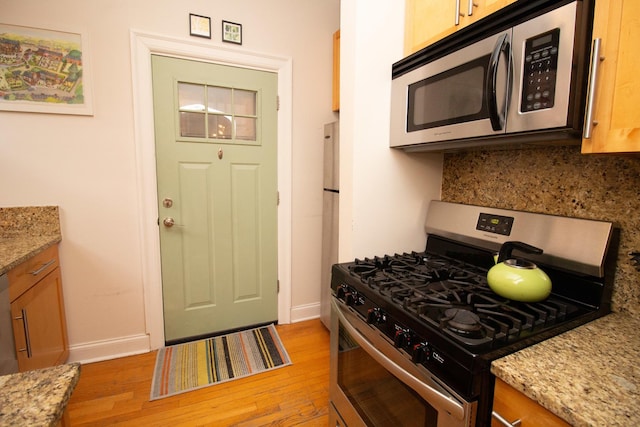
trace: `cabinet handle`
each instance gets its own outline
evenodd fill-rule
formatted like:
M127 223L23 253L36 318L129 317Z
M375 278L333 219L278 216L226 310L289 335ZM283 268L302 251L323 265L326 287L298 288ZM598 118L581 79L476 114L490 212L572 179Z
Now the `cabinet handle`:
M468 16L472 16L473 14L473 8L479 6L473 2L475 1L473 0L469 0L468 3Z
M587 104L584 124L583 129L583 139L590 139L592 134L593 125L598 123L593 121L593 111L595 102L597 78L599 63L604 60L604 57L600 57L601 38L593 39L592 48L592 53L588 86Z
M460 23L460 16L462 16L460 10L460 1L462 0L456 0L455 19L455 26L458 26Z
M518 419L511 423L505 418L498 413L494 411L492 411L492 417L496 419L500 424L506 427L517 427L521 426L521 421L522 420Z
M45 263L39 268L36 270L30 272L33 276L37 276L38 275L47 268L51 265L55 263L56 259L55 258Z
M28 358L31 358L32 354L30 342L29 333L27 314L26 309L22 309L20 316L13 318L16 320L22 320L25 339L26 348L18 349L19 352L26 352Z

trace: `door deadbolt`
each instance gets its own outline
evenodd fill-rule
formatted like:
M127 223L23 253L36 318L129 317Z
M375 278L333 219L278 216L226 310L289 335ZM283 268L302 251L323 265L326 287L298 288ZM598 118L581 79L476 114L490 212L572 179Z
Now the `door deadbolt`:
M221 148L219 149L217 154L219 159L222 159L224 154L223 151L223 149Z
M170 198L165 198L162 203L164 208L171 208L173 205L173 200Z

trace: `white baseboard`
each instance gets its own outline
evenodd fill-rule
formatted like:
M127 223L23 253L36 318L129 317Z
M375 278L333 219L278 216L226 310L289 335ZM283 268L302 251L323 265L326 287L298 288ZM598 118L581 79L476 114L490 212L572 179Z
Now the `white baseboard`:
M147 334L128 336L115 339L90 342L70 346L68 362L90 363L107 360L138 354L146 353L150 351L150 340Z
M314 319L320 317L320 303L315 303L311 304L303 305L292 307L291 312L291 323L294 323L306 320Z
M151 349L149 335L145 334L141 334L113 339L71 345L69 349L69 354L68 363L78 362L82 364L114 359L137 354L148 353ZM304 305L298 306L292 308L290 322L294 323L307 320L320 318L320 303Z

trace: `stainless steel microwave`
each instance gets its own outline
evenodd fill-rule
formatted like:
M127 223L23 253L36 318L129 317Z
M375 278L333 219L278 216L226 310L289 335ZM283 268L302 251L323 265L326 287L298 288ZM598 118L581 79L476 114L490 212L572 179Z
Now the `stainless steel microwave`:
M502 148L516 147L524 143L546 143L550 142L579 143L581 137L589 69L593 8L588 1L561 1L539 0L524 3L520 1L394 64L392 68L391 125L390 145L410 151L443 151L495 146Z

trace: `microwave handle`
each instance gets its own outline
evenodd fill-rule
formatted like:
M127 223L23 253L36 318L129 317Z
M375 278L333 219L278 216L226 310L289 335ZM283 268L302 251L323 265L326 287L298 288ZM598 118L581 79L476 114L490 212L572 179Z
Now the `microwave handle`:
M345 329L358 344L362 348L377 362L404 384L409 387L421 396L425 401L429 403L438 410L441 409L447 412L453 417L458 420L463 420L465 415L464 407L459 403L437 391L405 370L390 359L379 350L362 335L346 318L341 309L332 298L331 304L340 322Z
M505 94L505 110L501 114L498 110L497 89L497 78L499 62L503 52L505 53L510 65L511 55L510 45L508 37L508 33L504 33L497 41L489 61L488 76L486 83L486 89L489 114L489 118L491 122L492 128L495 131L503 130L506 118L506 111L509 95L508 86ZM510 72L508 72L507 85L509 84Z

